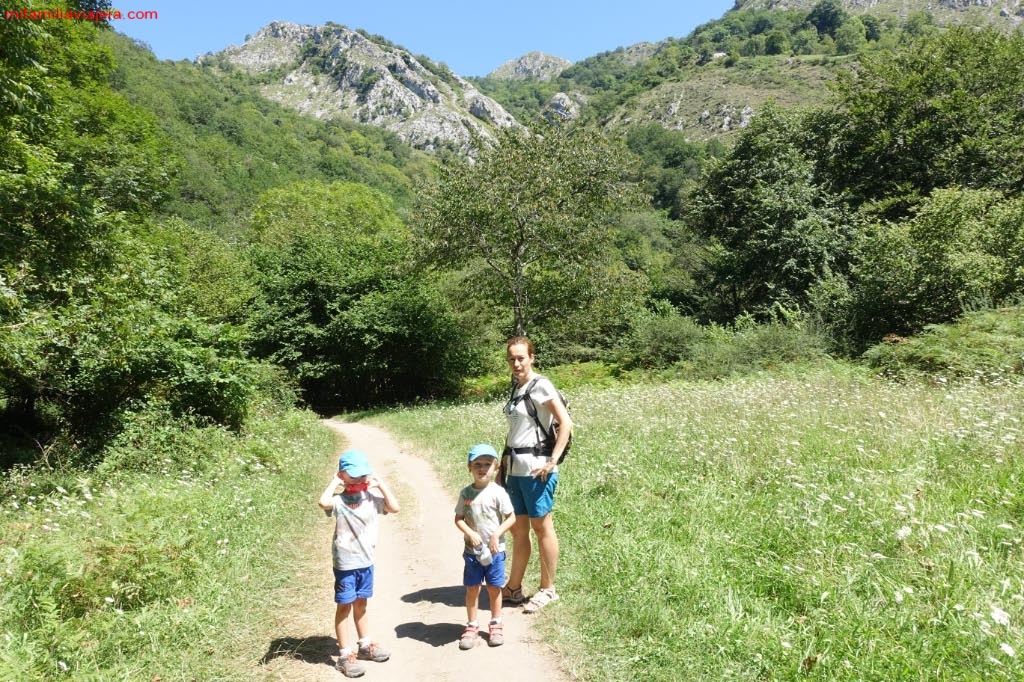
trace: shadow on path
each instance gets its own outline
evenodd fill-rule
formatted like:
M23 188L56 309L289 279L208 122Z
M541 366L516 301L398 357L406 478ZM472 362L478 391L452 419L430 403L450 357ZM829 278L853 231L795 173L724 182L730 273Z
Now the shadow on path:
M440 623L428 624L420 622L411 622L398 625L395 629L397 638L409 638L437 647L447 646L460 638L465 625L454 623Z
M444 586L442 587L434 587L422 589L402 596L402 601L409 603L426 602L443 604L447 606L457 607L465 605L465 587L461 586Z

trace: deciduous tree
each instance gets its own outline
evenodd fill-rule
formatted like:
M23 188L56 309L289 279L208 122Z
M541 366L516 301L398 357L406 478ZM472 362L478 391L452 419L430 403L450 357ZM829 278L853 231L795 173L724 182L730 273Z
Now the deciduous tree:
M483 148L475 160L452 159L441 169L439 181L424 192L417 230L429 262L437 266L459 266L479 258L488 265L493 287L482 281L478 293L511 310L515 333L525 333L534 321L586 307L606 292L608 259L613 252L613 215L642 204L643 198L635 179L635 161L623 147L588 129L565 124L549 124L531 132L513 128L500 131L496 143Z

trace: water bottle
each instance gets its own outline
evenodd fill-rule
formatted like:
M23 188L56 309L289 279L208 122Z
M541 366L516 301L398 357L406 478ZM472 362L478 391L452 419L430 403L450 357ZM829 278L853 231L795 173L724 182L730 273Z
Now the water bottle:
M484 566L489 566L492 562L492 555L486 543L481 543L473 548L473 551L480 564Z

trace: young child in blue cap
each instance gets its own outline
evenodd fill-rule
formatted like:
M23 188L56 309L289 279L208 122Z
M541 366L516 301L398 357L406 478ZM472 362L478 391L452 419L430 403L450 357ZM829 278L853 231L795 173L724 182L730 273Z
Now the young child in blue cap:
M336 668L347 677L359 677L366 671L359 660L387 661L391 653L369 637L366 614L367 600L373 595L374 552L378 537L378 515L399 512L399 504L385 483L372 472L365 454L357 450L347 450L340 456L338 471L319 498L319 506L336 519L332 548L336 608L335 629L340 651ZM358 638L355 648L351 641L347 622L350 614L354 621Z
M477 444L470 449L468 455L468 469L472 477L472 484L462 489L455 510L455 525L464 535L464 571L463 582L466 588L467 625L459 641L460 650L472 649L478 641L479 625L477 621L478 601L482 584L486 582L492 616L488 628L488 645L498 646L504 643L502 616L502 588L505 583L505 554L504 533L510 529L515 520L511 501L505 489L495 483L493 479L498 470L499 458L493 447L487 444Z

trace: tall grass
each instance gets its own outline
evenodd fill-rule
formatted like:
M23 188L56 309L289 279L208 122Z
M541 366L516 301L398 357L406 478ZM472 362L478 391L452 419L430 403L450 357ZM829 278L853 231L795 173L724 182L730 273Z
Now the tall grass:
M276 606L271 596L291 574L279 569L298 530L315 510L311 502L333 441L312 415L293 411L257 419L240 435L217 429L184 429L143 418L132 433L140 442L127 438L109 448L107 464L90 473L63 473L47 478L15 469L1 482L4 494L0 503L0 680L249 680L268 644L257 626Z
M1012 378L993 384L892 383L854 370L834 367L803 374L758 375L732 381L635 385L573 392L573 413L579 425L572 455L563 467L555 514L563 550L557 585L564 598L540 618L584 680L905 680L1024 679L1024 530L1024 458L1020 420L1024 410L1024 385ZM464 449L477 440L501 441L502 429L497 401L456 407L422 407L380 416L378 420L434 454L456 481Z

